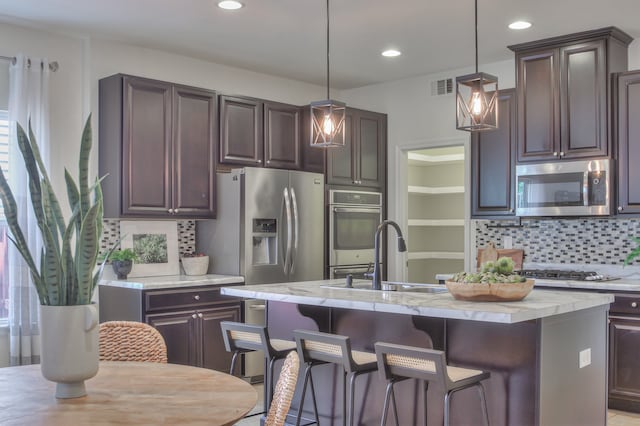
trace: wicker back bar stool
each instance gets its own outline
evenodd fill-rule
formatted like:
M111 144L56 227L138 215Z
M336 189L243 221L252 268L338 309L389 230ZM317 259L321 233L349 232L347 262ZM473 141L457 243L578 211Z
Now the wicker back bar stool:
M299 370L299 358L296 351L290 351L286 357L278 380L276 384L272 402L264 423L265 426L284 426L296 386Z
M268 362L268 369L265 373L264 400L264 412L266 413L273 396L273 382L275 361L286 357L288 353L295 350L296 346L295 342L281 339L270 339L267 328L265 326L226 321L222 321L221 326L226 350L233 353L230 369L230 374L234 374L236 362L238 355L249 352L258 351L263 351L265 357Z
M381 426L385 426L388 414L390 401L393 406L396 425L399 426L397 409L393 387L396 382L412 378L424 381L424 424L427 425L427 390L430 382L439 383L445 391L444 400L444 426L449 426L450 412L450 398L455 392L472 387L476 387L479 393L484 425L489 426L488 414L484 390L480 381L490 378L490 372L459 367L447 366L444 351L378 342L375 346L378 368L381 374L387 381Z
M343 414L343 424L353 425L354 419L354 406L355 380L357 376L377 370L376 357L374 353L351 350L350 337L320 332L301 330L294 330L294 336L296 341L299 357L305 365L304 382L295 426L299 426L308 382L311 388L316 424L319 424L319 420L314 387L311 372L312 367L323 364L332 363L343 367L343 398L342 402ZM349 402L349 407L347 411L347 398Z
M99 359L102 361L129 361L148 362L167 363L167 348L163 337L155 328L145 323L130 321L108 321L100 324L99 331Z

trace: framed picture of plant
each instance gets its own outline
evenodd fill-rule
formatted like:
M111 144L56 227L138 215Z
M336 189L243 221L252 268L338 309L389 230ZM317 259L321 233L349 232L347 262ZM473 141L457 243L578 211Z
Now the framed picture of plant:
M173 221L120 221L120 234L122 238L122 248L132 248L138 258L134 264L129 277L159 276L166 275L179 275L179 256L177 230L177 223Z

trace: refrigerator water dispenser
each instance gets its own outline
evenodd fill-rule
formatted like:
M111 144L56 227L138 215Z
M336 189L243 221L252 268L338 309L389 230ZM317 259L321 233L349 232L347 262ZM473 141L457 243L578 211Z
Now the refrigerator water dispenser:
M253 219L252 237L253 241L252 248L253 246L252 265L273 265L277 264L277 223L276 219Z

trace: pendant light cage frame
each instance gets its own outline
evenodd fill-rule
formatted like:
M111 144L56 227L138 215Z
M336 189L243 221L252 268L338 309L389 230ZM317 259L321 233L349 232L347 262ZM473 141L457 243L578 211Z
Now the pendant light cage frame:
M494 130L498 128L498 78L492 75L478 71L478 0L474 0L475 46L475 73L456 78L456 127L458 130L471 131L481 131Z
M330 99L330 25L329 0L326 0L326 88L327 99L310 103L310 115L311 119L310 132L310 145L313 147L325 148L332 147L341 147L345 145L345 130L346 104L341 102Z
M346 104L331 99L319 101L311 102L310 107L311 115L311 146L318 147L340 147L345 145L345 132ZM327 120L330 120L330 124L327 124Z
M498 128L498 79L494 76L486 73L478 72L456 78L456 126L458 130L473 131L479 131L494 130ZM479 114L476 110L476 105L479 105Z

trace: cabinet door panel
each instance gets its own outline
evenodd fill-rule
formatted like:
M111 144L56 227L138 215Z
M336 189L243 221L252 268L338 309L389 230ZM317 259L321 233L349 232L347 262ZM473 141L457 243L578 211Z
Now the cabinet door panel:
M307 106L302 108L301 129L301 135L300 139L302 160L302 170L317 173L325 173L325 157L326 151L332 151L322 148L312 147L310 143L311 136L310 107Z
M232 354L226 351L220 324L223 321L233 321L237 322L241 320L241 304L200 311L202 315L201 319L202 337L202 367L221 371L228 372L230 367Z
M640 319L632 317L626 318L611 317L610 322L609 393L609 407L629 408L629 404L634 404L637 410L640 405L640 358L636 352L640 344Z
M327 184L350 185L354 184L355 176L355 160L354 156L356 152L356 137L354 123L354 115L347 111L345 118L345 147L329 148L327 151Z
M264 131L265 167L293 169L300 169L300 132L299 128L300 118L300 108L290 105L271 103L264 103Z
M383 150L386 146L385 140L386 134L383 128L383 118L380 114L370 113L372 114L362 113L358 115L359 154L357 160L357 175L361 185L366 186L381 187L384 182L384 166L381 162L385 154Z
M261 111L262 103L256 100L224 96L220 96L220 163L257 166L262 165L263 151L262 118Z
M618 213L627 214L640 213L640 185L636 184L640 181L640 167L636 166L640 163L640 120L637 119L640 115L640 71L620 74L618 81L618 97L617 101L618 113Z
M561 151L565 153L566 158L571 158L601 155L607 155L606 88L606 67L604 51L604 40L567 47L560 50L561 60L561 117L562 128L561 135Z
M558 106L559 102L558 91L558 52L555 48L551 50L517 56L518 99L518 112L520 125L518 131L518 161L538 160L553 157L553 152L557 150L555 144L559 139Z
M196 323L196 319L192 317L194 313L192 310L188 312L146 315L146 322L156 328L164 338L167 348L168 363L188 365L197 365L198 358L197 349L199 347Z
M124 112L123 139L122 214L127 215L166 215L171 205L171 86L167 83L144 79L124 77Z
M472 217L514 215L515 171L516 122L515 111L515 89L500 90L498 101L498 129L493 131L472 133L471 152L472 186L471 190L472 198Z
M174 180L173 207L177 216L215 217L215 130L216 112L215 93L210 91L179 87L174 88L173 105L174 121Z

